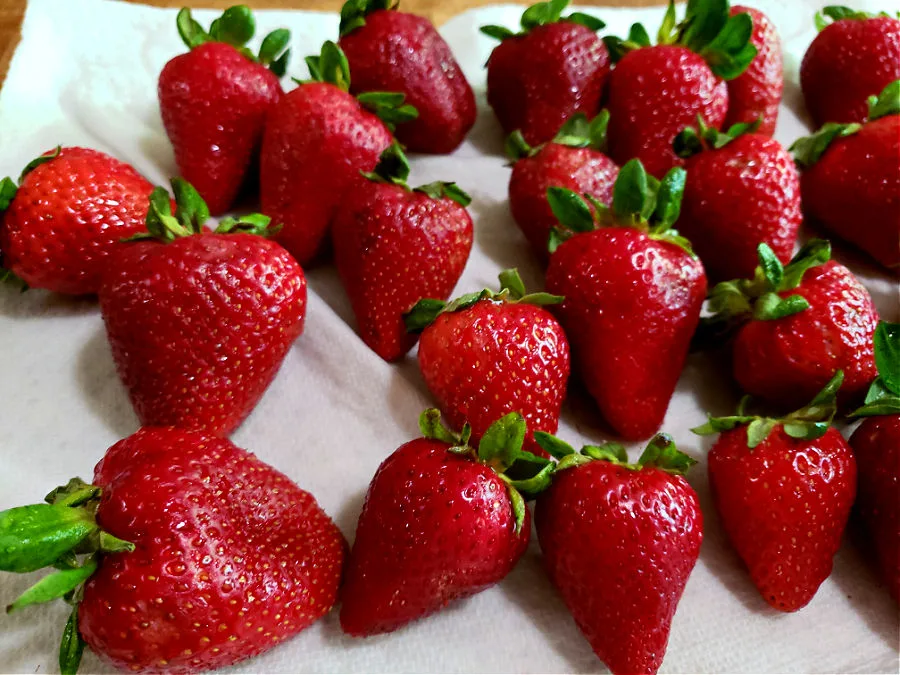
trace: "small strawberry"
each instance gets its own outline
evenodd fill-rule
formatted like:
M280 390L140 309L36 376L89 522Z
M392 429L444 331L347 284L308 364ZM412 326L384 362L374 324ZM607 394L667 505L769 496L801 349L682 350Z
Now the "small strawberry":
M569 345L562 327L543 306L561 302L562 298L544 293L527 294L516 269L500 273L501 292L487 290L466 294L449 303L434 299L420 300L405 317L410 332L421 332L418 359L423 379L450 423L459 429L465 422L471 425L473 440L477 442L495 420L510 412L517 412L524 416L529 432L526 449L540 452L530 435L534 430L556 432L570 369Z
M267 113L283 94L279 79L285 71L289 50L285 50L291 35L285 28L274 31L264 38L258 57L245 46L255 33L255 20L247 6L239 5L228 9L205 31L192 17L188 8L181 9L177 17L178 31L190 51L170 60L159 75L158 96L164 126L174 149L176 162L181 176L195 187L214 214L220 214L231 207L257 161Z
M546 487L553 463L521 451L526 431L523 416L510 412L489 428L476 448L470 446L468 425L459 436L441 426L439 410L431 409L422 414L420 428L424 437L402 445L381 464L369 487L360 517L343 587L340 620L343 631L356 637L391 632L406 624L440 610L453 601L481 592L506 577L527 548L530 537L530 516L519 489L531 494ZM530 477L513 481L504 472L515 464L533 468Z
M697 561L702 540L703 520L697 495L682 475L696 462L677 450L671 438L663 433L652 439L637 464L629 464L624 448L613 442L600 447L587 446L579 453L555 437L538 434L542 446L561 460L555 469L552 486L537 498L534 520L546 570L594 652L614 674L656 673L664 658L672 619L687 581Z
M260 178L261 209L282 227L276 238L303 265L309 263L322 248L338 205L351 187L364 180L359 173L373 171L380 155L392 142L391 129L395 124L414 119L417 113L412 106L402 104L403 94L371 92L354 97L349 94L350 73L346 57L333 42L325 42L320 56L306 58L312 78L284 96L271 111L267 119L261 155Z
M516 33L502 26L491 25L480 28L483 33L502 42L493 50L487 63L487 98L505 133L520 132L527 143L534 145L550 141L565 121L580 112L591 118L598 113L609 69L609 53L595 32L605 27L604 21L578 11L562 18L562 14L569 0L552 0L533 5L526 9L521 18L521 31Z
M312 497L275 469L226 440L178 429L146 428L112 446L96 468L92 486L77 478L49 493L44 503L10 509L0 514L0 570L22 573L50 566L58 568L29 589L7 608L7 612L62 597L73 606L58 655L62 674L76 673L85 645L120 669L133 672L198 672L222 668L262 653L303 630L329 611L336 599L345 549L344 537Z
M550 232L558 224L546 199L547 189L554 186L569 189L580 194L588 194L603 203L608 203L612 196L612 187L619 169L605 154L608 112L602 111L589 123L581 112L572 117L549 143L534 148L526 143L520 132L514 132L507 141L507 153L514 162L509 185L509 204L514 219L528 240L539 259L545 263L549 260L548 243Z
M350 91L355 94L372 91L395 91L405 94L407 102L418 110L419 118L397 125L396 136L410 151L443 154L452 152L460 145L476 120L476 105L473 92L447 44L427 18L396 10L399 3L392 0L347 0L341 11L339 45L346 54L353 77Z
M117 369L142 424L197 429L216 435L229 435L250 413L273 378L292 343L303 331L307 287L302 269L282 247L264 236L269 219L258 214L222 221L215 232L202 228L209 214L203 201L190 185L179 179L172 181L178 207L173 217L167 192L160 187L151 194L146 233L134 238L143 240L127 245L111 260L100 291L101 310Z
M411 167L396 141L383 154L374 171L342 200L335 217L332 234L336 265L357 319L359 333L366 344L387 361L399 360L415 343L417 337L407 331L403 317L421 298L430 297L447 300L463 271L471 249L473 237L472 221L465 208L471 200L455 183L437 182L411 189L406 182Z
M678 230L690 239L710 278L717 281L731 278L752 276L757 265L757 247L760 242L768 244L782 263L788 263L793 252L802 218L799 177L791 156L778 141L755 131L755 125L739 124L722 133L706 126L700 117L697 130L689 126L675 140L676 154L686 159L687 179Z
M774 418L745 415L741 405L736 416L713 418L693 431L703 435L720 433L708 455L709 479L716 507L727 535L747 567L752 580L765 600L776 609L789 612L798 610L810 602L820 585L831 573L833 557L838 550L856 492L856 465L850 448L839 432L830 425L836 410L836 395L843 378L840 370L809 405L782 418Z
M828 6L816 15L815 20L819 33L807 49L800 67L800 83L806 107L817 127L829 122L846 123L861 122L866 118L868 97L878 94L891 82L900 78L900 20L885 13L875 15L841 6Z
M698 323L707 285L702 263L690 252L688 243L669 227L677 220L685 176L683 168L672 169L661 182L648 175L637 159L622 166L615 184L610 208L592 200L597 217L576 193L551 187L547 196L560 224L576 234L558 246L551 258L546 281L548 291L566 297L558 312L572 345L578 372L609 425L624 438L636 440L650 437L660 428L686 358L691 338ZM568 233L554 232L557 240Z
M101 152L77 147L58 148L30 162L21 173L18 186L8 177L0 181L0 250L3 267L32 287L75 295L96 293L110 256L119 245L120 240L143 230L153 185L129 165Z

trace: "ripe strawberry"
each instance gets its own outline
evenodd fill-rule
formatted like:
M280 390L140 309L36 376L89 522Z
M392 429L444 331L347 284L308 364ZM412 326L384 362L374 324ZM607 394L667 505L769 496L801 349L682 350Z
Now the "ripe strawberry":
M800 83L806 107L817 127L829 122L849 123L862 121L866 118L868 97L879 93L891 82L900 78L900 20L885 13L875 15L840 6L828 6L816 15L816 25L820 32L808 47L800 66Z
M276 373L291 344L303 331L307 286L300 266L282 247L264 237L269 219L259 214L222 221L215 232L202 229L209 212L195 190L181 179L172 179L178 207L174 216L170 214L168 193L161 187L153 192L144 240L125 246L111 262L100 290L101 309L116 366L142 424L197 429L216 435L229 435L250 413Z
M465 422L471 425L473 439L477 442L495 420L510 412L520 413L526 419L529 434L525 445L529 451L539 451L530 434L537 430L555 432L566 389L570 367L569 345L560 323L542 306L560 302L562 298L543 293L527 294L516 269L500 273L501 290L498 294L488 290L466 294L448 304L436 299L421 300L405 317L410 332L421 332L418 359L423 379L450 423L459 429Z
M471 250L473 235L472 221L465 208L472 200L454 183L437 182L411 189L406 182L411 167L396 141L385 151L373 173L343 199L336 214L333 229L333 243L337 268L356 315L359 332L365 343L387 362L399 359L415 344L416 336L407 332L403 316L423 297L448 298L462 273Z
M610 156L620 165L634 158L640 159L650 174L660 179L669 169L684 164L672 151L674 137L700 115L717 130L724 122L728 106L728 95L725 81L741 75L757 53L750 41L753 20L745 13L729 17L727 2L689 2L685 19L676 25L675 6L671 1L666 16L658 34L656 46L652 46L645 28L640 24L633 25L627 40L611 37L603 38L616 65L610 77L608 93Z
M345 194L356 184L364 180L359 173L374 170L380 154L392 143L391 129L394 124L414 119L417 111L411 106L402 104L403 94L370 92L355 98L348 93L350 74L346 58L334 42L325 42L320 56L306 58L312 78L284 96L269 114L263 141L260 172L261 208L275 222L283 226L276 238L302 265L310 262L323 246L336 210Z
M569 189L580 194L588 194L603 203L608 203L612 196L612 187L619 169L605 154L608 113L602 110L589 124L581 113L572 117L549 143L533 148L526 143L520 132L513 132L507 143L507 152L514 162L509 185L509 202L513 217L526 237L540 260L546 264L549 258L548 243L550 232L558 224L546 199L547 189L554 186Z
M144 223L147 213L147 200L154 186L129 165L101 152L77 147L58 148L54 151L46 153L28 164L23 171L18 186L8 177L0 181L0 249L3 266L30 286L73 295L97 293L109 257L122 239L145 229Z
M823 581L831 574L833 556L837 552L856 492L856 465L850 447L830 423L836 411L836 393L843 381L840 370L808 406L779 419L747 415L740 408L736 416L709 419L708 423L694 430L698 434L721 434L708 453L709 479L715 503L726 533L750 572L751 578L765 600L776 609L789 612L798 610L808 604Z
M813 135L796 141L792 149L801 168L801 190L804 208L809 217L840 237L857 246L886 267L900 270L900 173L897 166L900 155L900 80L896 80L870 102L869 120L862 124L827 124Z
M547 194L561 225L576 233L552 254L546 280L548 291L565 297L558 314L572 345L579 374L611 427L624 438L635 440L651 437L660 427L684 363L706 293L706 277L700 261L690 252L688 243L669 227L677 220L685 176L683 168L672 169L660 183L646 173L640 162L634 159L621 168L615 184L610 208L594 202L597 218L596 224L588 205L572 191L551 188Z
M396 136L410 151L443 154L452 152L460 145L476 120L476 106L473 92L447 44L427 18L396 10L398 3L388 0L347 0L341 11L340 36L339 44L347 57L353 77L350 91L355 94L372 91L394 91L404 93L407 101L419 111L419 118L397 125Z
M76 478L47 495L47 503L15 508L0 513L0 536L6 545L0 552L0 570L27 573L51 565L60 569L44 578L13 603L8 611L61 597L74 606L60 648L61 672L76 673L85 644L114 666L132 672L196 672L221 668L262 653L300 632L330 610L337 594L345 548L341 533L312 497L279 472L227 440L170 428L145 428L112 446L96 468L92 486Z
M788 263L793 252L802 218L800 192L800 180L791 156L778 141L754 131L755 125L739 124L722 133L706 126L701 117L698 121L698 130L688 126L675 140L676 154L686 159L687 181L678 229L693 242L694 249L703 262L709 278L716 281L753 275L757 262L757 247L760 242L768 244L782 263Z
M513 412L496 421L487 431L476 449L468 444L469 426L456 436L440 424L440 412L434 409L424 412L419 423L424 437L402 445L382 463L369 486L346 571L340 616L341 628L350 635L365 636L394 631L410 622L440 610L453 601L481 592L506 577L527 547L530 537L530 516L518 488L534 492L546 487L553 464L520 451L526 432L523 417ZM524 480L512 480L503 473L517 462L533 468L538 472Z
M551 0L530 6L522 15L520 32L516 33L502 26L489 25L481 28L483 33L502 42L492 52L487 63L487 99L506 134L519 130L527 143L535 145L551 140L564 122L579 112L591 117L598 113L609 69L609 54L596 32L605 26L604 21L578 11L564 18L561 15L569 0Z
M190 51L169 60L159 76L158 95L163 122L175 153L175 159L182 177L195 186L213 214L220 214L231 207L257 161L267 113L283 94L279 79L284 73L289 52L285 50L291 35L286 29L275 30L264 39L258 57L253 55L245 45L255 34L255 20L248 7L240 5L229 8L213 22L208 32L192 19L188 8L181 9L177 18L178 31Z
M697 494L681 475L695 462L677 450L670 436L662 434L652 439L637 464L629 464L624 448L614 442L601 447L587 446L577 455L573 448L557 439L540 434L541 445L559 458L551 488L538 497L535 509L535 522L546 571L593 650L614 674L657 672L666 651L672 618L699 553L702 538L703 520Z

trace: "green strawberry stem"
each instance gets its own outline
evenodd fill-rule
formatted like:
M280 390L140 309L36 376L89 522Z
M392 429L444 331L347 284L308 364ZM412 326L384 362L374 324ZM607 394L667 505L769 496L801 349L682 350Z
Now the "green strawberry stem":
M870 96L868 99L868 121L873 121L886 116L900 114L900 78L888 84L878 96Z
M697 116L697 128L687 127L677 135L673 143L674 152L680 157L687 158L706 150L714 150L723 148L730 142L743 135L753 133L757 130L762 120L761 116L751 123L738 123L730 127L727 131L723 132L706 125L702 115Z
M900 414L900 323L881 322L877 325L874 335L874 348L876 367L879 374L870 387L863 406L851 413L851 417L861 417Z
M410 171L410 164L399 142L394 140L390 146L381 153L378 163L372 172L360 172L363 176L374 182L393 184L408 190L422 193L436 200L448 198L465 207L471 203L471 197L455 183L438 181L423 185L414 189L410 188L407 182Z
M370 13L381 10L396 10L399 5L399 1L395 0L349 0L342 6L340 14L339 36L343 37L366 24L365 17Z
M563 18L562 13L569 4L569 0L550 0L546 2L540 2L530 6L523 12L520 21L521 31L515 32L503 26L495 25L487 25L480 28L482 33L492 38L502 41L509 38L523 36L540 26L561 22L580 24L595 32L602 29L606 26L605 22L594 16L580 12L574 12Z
M608 442L600 446L586 445L578 452L570 445L552 434L536 431L533 435L539 446L559 461L553 469L553 474L593 461L606 461L631 470L638 471L646 467L655 467L674 475L683 475L697 462L689 456L678 450L672 437L662 432L651 438L637 463L629 463L626 450L623 445L615 442Z
M888 12L873 13L857 10L844 6L827 6L815 14L814 20L817 31L821 31L833 22L846 19L855 20L863 20L876 17L892 17ZM900 12L893 14L894 18L900 18Z
M584 113L576 113L562 125L557 133L550 142L575 148L583 148L588 147L601 152L605 152L607 143L607 130L609 119L609 111L603 108L590 122ZM517 130L508 137L505 144L505 153L512 161L536 155L543 146L533 147L526 142L521 132Z

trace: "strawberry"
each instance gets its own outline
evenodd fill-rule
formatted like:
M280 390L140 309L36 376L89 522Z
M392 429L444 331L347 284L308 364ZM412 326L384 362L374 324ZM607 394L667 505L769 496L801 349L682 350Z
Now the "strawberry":
M306 58L312 78L284 96L269 114L263 140L260 173L261 206L264 213L283 226L276 239L302 264L310 262L323 246L336 210L345 194L356 184L364 180L359 173L374 170L381 153L392 143L391 128L395 124L414 119L417 113L412 106L402 104L403 94L372 92L353 97L349 93L350 73L346 57L333 42L325 42L320 56Z
M766 244L759 245L760 264L752 278L723 282L713 288L709 297L710 319L704 319L704 331L735 334L732 348L733 374L742 390L783 410L795 408L814 396L839 369L844 372L844 383L839 399L843 408L860 400L876 375L872 339L878 316L869 293L847 268L830 259L830 244L822 240L812 240L784 267Z
M861 122L866 118L868 97L879 93L891 82L900 78L900 20L885 13L875 15L841 6L828 6L815 16L816 25L820 32L808 47L800 67L800 83L806 107L816 126L831 122L846 123Z
M720 433L708 455L709 479L716 507L727 535L748 569L752 580L765 600L774 608L788 612L795 611L808 604L823 581L830 575L833 557L838 550L856 492L856 465L850 448L837 430L829 425L836 411L836 393L844 378L839 370L809 405L782 418L746 415L741 406L736 416L713 418L693 431L701 435Z
M172 179L178 207L174 216L170 213L168 193L160 186L152 194L146 234L134 237L144 239L124 247L110 263L100 291L101 310L115 363L142 424L196 429L222 436L230 434L252 410L277 372L291 344L303 331L306 301L306 283L302 269L282 247L264 237L269 219L258 214L222 221L214 233L202 228L209 211L195 190L181 179Z
M671 1L657 38L658 45L652 46L646 30L641 24L634 24L626 40L609 36L604 38L615 65L609 80L607 107L610 113L609 154L620 165L633 158L640 159L650 174L660 179L669 169L684 163L672 150L672 143L677 134L701 115L709 125L717 129L724 123L728 105L726 81L742 74L757 53L750 41L753 20L745 13L728 17L728 3L714 0L701 0L688 4L685 19L676 25L675 5Z
M597 217L576 193L551 187L547 196L560 224L576 234L561 243L551 257L546 282L548 291L566 297L557 312L571 342L579 374L609 425L624 438L635 440L651 437L660 427L682 369L706 293L706 277L700 261L690 252L688 243L669 227L677 220L685 176L683 168L672 169L661 182L648 175L637 159L622 166L615 184L610 208L592 200ZM570 233L555 231L553 245Z
M555 469L552 486L537 498L534 517L545 569L595 653L613 673L656 673L664 657L672 619L687 581L698 558L702 538L703 520L697 495L682 475L695 461L678 451L670 436L662 434L652 439L637 464L629 464L624 448L613 442L600 447L586 446L580 453L553 436L538 434L542 446L561 460Z
M900 173L897 166L900 155L900 79L887 86L879 97L871 97L869 119L863 124L827 124L812 136L800 139L792 146L797 162L802 167L801 188L804 208L809 217L835 234L860 248L886 267L900 271Z
M523 414L529 433L525 447L530 451L539 451L530 434L537 430L555 432L570 370L569 345L560 323L542 306L559 303L562 298L543 293L526 294L524 285L515 268L500 273L500 293L487 290L466 294L447 304L434 298L418 302L405 317L410 332L421 332L418 359L424 381L450 423L458 428L467 423L471 425L473 440L477 442L496 419L510 412Z
M454 183L437 182L411 189L406 182L411 167L396 141L382 154L378 165L358 187L345 196L338 208L333 227L333 243L337 268L356 315L360 334L366 344L387 362L399 359L415 344L416 336L407 332L403 317L423 297L448 298L462 273L471 249L473 237L472 221L465 208L472 200Z
M345 547L341 533L312 497L284 475L227 440L170 428L145 428L112 446L95 469L93 485L76 478L47 495L46 502L0 512L0 570L27 573L51 565L58 568L9 605L8 611L61 597L74 606L63 636L60 657L61 673L76 673L85 645L121 670L182 673L218 669L262 653L305 629L330 610L336 599Z
M419 118L397 125L396 136L410 151L443 154L450 153L460 145L476 120L476 106L473 92L447 44L427 18L396 10L398 3L391 0L347 0L341 11L339 45L346 54L353 77L350 91L355 94L372 91L395 91L405 94L407 102L418 110Z
M255 34L255 20L247 6L239 5L227 9L206 31L192 18L188 8L181 9L177 17L178 31L190 51L170 60L159 75L158 96L163 123L174 150L177 166L182 177L195 186L213 214L220 214L231 207L257 161L267 113L283 94L279 79L285 71L289 50L285 50L291 35L286 29L275 30L264 39L258 56L254 56L245 45Z
M470 446L468 425L459 436L442 427L439 410L430 409L419 419L423 437L402 445L381 464L368 489L347 566L340 615L341 628L350 635L365 636L389 632L442 609L452 601L476 594L502 580L522 557L530 538L530 517L519 489L535 492L547 486L552 463L521 451L526 429L522 416L512 412L491 425L476 448ZM503 473L516 463L537 469L531 477L514 481Z
M502 42L493 49L487 63L487 99L506 134L519 130L527 143L534 145L550 141L564 122L579 112L591 118L598 113L609 69L609 54L596 32L606 26L602 20L577 11L564 18L562 12L568 4L568 0L551 0L533 5L526 9L521 18L521 31L516 33L502 26L491 25L480 28L483 33Z
M611 199L613 185L619 168L604 154L608 113L602 110L590 123L581 112L575 115L563 126L551 142L534 148L526 143L520 132L514 132L507 141L507 152L514 163L509 185L509 202L513 217L541 261L545 263L549 260L548 247L549 234L557 222L546 199L547 188L554 186L562 187L591 196L604 203Z
M791 156L778 141L754 131L757 124L736 124L724 134L706 126L700 117L697 130L689 126L675 140L676 154L686 159L687 180L678 229L691 240L710 278L716 281L753 275L757 261L757 247L760 242L767 243L782 263L788 263L793 252L802 218L799 177Z
M27 165L20 176L19 187L9 176L0 181L0 249L3 266L30 286L73 295L96 293L109 258L121 239L143 230L148 208L147 200L154 186L129 165L101 152L77 147L57 148L53 151L45 153Z

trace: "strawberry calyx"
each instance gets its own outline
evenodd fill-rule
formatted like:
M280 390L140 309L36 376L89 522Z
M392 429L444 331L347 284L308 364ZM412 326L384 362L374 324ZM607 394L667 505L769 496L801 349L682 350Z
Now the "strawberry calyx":
M597 17L581 12L574 12L563 18L562 13L569 4L569 0L550 0L546 2L540 2L530 6L523 12L520 22L521 30L517 32L513 31L506 27L497 25L490 25L482 26L479 30L484 34L492 38L502 41L509 38L525 36L537 27L560 22L566 22L579 24L595 32L604 28L607 24Z
M340 15L339 36L343 37L366 24L365 17L369 14L381 10L396 10L399 5L399 0L347 0L341 9Z
M900 323L880 321L876 327L873 340L875 359L878 376L873 382L868 391L863 406L850 413L850 417L862 417L900 414Z
M608 442L600 446L584 445L579 452L572 446L553 435L545 432L535 431L534 437L539 446L558 461L553 468L553 474L593 461L606 461L631 470L638 471L646 467L655 467L674 475L684 475L697 461L679 450L671 436L664 433L657 434L649 441L637 463L629 463L626 449L622 444L615 442Z
M394 140L391 145L381 153L378 163L372 172L360 172L369 181L396 185L408 191L420 192L435 200L448 198L454 201L464 208L471 203L471 197L454 182L437 181L411 189L407 182L411 168L409 162L398 141Z
M731 126L728 130L723 132L713 127L707 126L701 114L697 116L697 128L687 127L674 138L673 149L676 155L683 158L687 158L704 151L721 149L740 136L753 133L759 128L762 120L761 116L751 123L738 123Z
M862 20L879 17L900 18L900 12L893 15L887 12L872 13L854 9L844 6L827 6L815 14L814 21L817 31L820 31L832 23L841 20Z
M590 148L604 153L607 145L607 130L609 119L609 111L603 108L590 122L584 113L576 113L562 125L550 143L568 146L574 148ZM534 147L528 144L520 131L516 130L510 134L505 143L505 154L514 162L520 159L534 156L543 148L545 143Z

